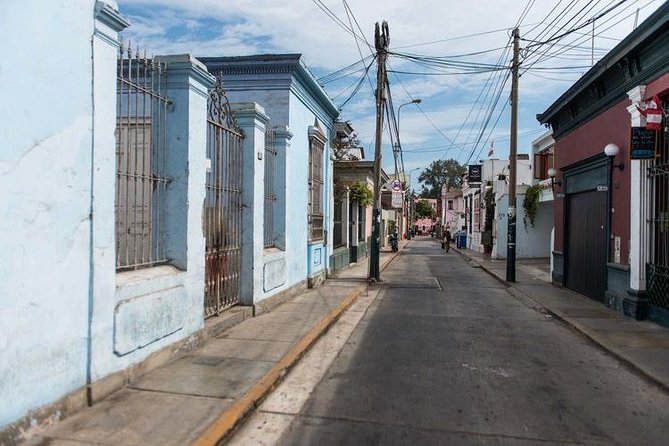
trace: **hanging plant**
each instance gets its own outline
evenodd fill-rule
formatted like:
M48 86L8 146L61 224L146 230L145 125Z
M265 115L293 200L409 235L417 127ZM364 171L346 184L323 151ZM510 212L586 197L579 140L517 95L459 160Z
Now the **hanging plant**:
M535 186L531 186L526 190L523 202L523 206L524 212L523 221L526 231L528 226L528 220L533 229L535 225L535 221L539 200L541 193L542 187L538 185L533 185Z
M371 205L373 202L373 193L369 188L366 183L358 181L353 183L349 187L350 194L349 196L351 201L365 207Z

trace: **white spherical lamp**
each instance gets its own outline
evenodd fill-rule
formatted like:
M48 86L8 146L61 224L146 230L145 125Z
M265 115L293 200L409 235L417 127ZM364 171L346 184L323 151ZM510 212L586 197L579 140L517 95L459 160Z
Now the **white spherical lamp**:
M547 173L550 178L554 178L556 175L556 170L552 167L548 169Z
M613 143L610 143L605 146L604 151L605 155L609 157L614 157L619 153L620 149L617 145Z

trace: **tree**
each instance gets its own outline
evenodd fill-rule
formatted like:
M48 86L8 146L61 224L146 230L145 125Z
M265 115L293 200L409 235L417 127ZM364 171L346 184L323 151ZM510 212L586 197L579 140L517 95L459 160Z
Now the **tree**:
M416 217L421 218L432 217L433 213L433 208L427 200L419 200L416 204L415 209Z
M444 183L449 191L452 188L458 188L462 186L462 176L466 171L466 167L461 165L455 160L450 159L446 160L439 160L433 161L427 169L423 170L418 178L419 182L423 185L421 193L421 197L428 198L439 198L441 193L441 189Z
M340 161L357 160L360 159L349 151L352 149L356 149L361 147L360 140L357 134L355 132L347 137L339 138L335 138L333 141L332 149L333 159Z

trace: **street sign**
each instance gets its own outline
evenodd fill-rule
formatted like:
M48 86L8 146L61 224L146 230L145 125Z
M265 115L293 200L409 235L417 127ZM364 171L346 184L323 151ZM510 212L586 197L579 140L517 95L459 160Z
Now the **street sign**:
M469 172L468 173L468 182L471 183L480 183L482 179L482 165L469 165L468 168Z
M391 181L391 189L393 192L402 190L402 184L400 180L399 180L396 179Z
M656 146L657 142L656 137L656 132L645 128L637 127L632 127L630 139L631 140L630 155L630 159L639 159L654 158L656 153Z
M391 206L394 208L402 208L403 206L403 195L401 190L398 191L394 190L392 191L392 195Z

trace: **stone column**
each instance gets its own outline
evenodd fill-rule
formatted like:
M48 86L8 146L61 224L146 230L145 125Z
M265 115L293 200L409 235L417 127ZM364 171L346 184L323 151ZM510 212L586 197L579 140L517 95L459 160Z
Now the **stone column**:
M275 146L277 153L275 167L275 183L276 197L274 213L274 228L275 246L279 249L286 250L286 239L288 227L286 208L287 199L286 195L288 188L287 165L288 159L287 155L290 149L293 134L289 127L285 126L275 127Z
M243 304L252 305L262 299L263 289L263 257L264 235L263 229L264 215L264 169L265 131L269 118L262 107L255 103L237 103L231 105L237 117L238 123L244 134L242 162L243 167L242 180L242 217L241 240L241 300Z
M206 192L207 101L208 91L215 83L215 77L209 74L205 66L189 54L156 57L159 61L167 63L167 95L172 102L168 107L167 118L167 176L172 179L167 187L165 209L166 254L174 266L201 275L201 283L204 284L204 266L205 246L202 225L202 208Z
M645 297L646 283L646 265L649 253L649 227L648 220L650 209L651 189L652 185L647 174L650 160L630 160L630 251L629 255L630 271L630 287L626 296L623 300L623 311L626 315L641 319L645 319L647 308L647 301ZM641 85L636 87L628 92L628 96L633 103L626 108L630 114L632 127L642 127L646 125L645 118L639 112L637 105L644 101L645 86Z
M91 292L89 298L89 318L87 380L89 385L104 374L100 365L102 359L111 349L108 340L112 329L115 301L116 273L115 220L116 166L116 143L115 132L117 116L117 61L119 49L118 33L130 25L119 13L115 2L105 1L97 1L95 8L95 26L92 45L93 51L92 69L93 73L93 130L91 224L92 233L91 238ZM96 395L88 396L92 400L96 400Z

